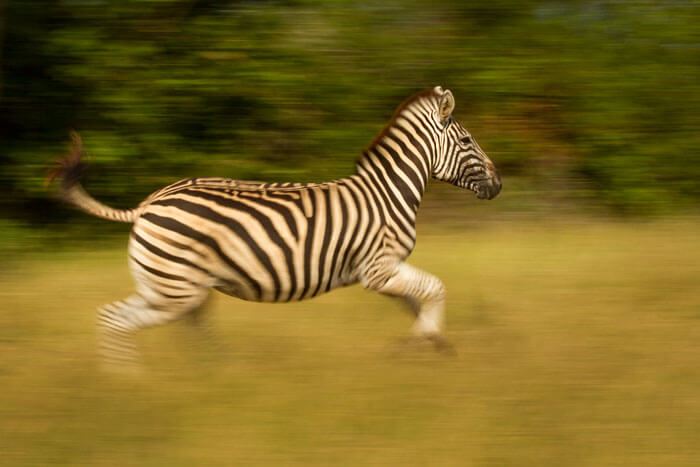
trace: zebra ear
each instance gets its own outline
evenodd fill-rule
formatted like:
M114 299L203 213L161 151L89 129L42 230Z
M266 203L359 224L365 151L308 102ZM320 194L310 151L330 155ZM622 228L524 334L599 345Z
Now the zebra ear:
M445 90L440 99L439 109L440 115L441 120L444 121L448 119L454 109L455 105L455 101L453 95L450 90Z

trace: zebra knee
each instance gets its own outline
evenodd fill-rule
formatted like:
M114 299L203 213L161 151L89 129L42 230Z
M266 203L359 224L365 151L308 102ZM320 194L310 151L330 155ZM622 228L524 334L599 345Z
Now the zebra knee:
M138 296L134 296L126 299L108 304L103 306L98 309L97 323L98 327L101 332L103 337L108 336L114 337L117 340L125 341L130 334L138 330L158 325L166 322L172 319L167 312L159 311L148 304L145 300Z
M104 332L108 332L126 335L135 329L133 325L127 318L126 320L129 306L123 301L119 301L104 305L98 308L97 319L98 328Z
M442 281L438 278L434 278L434 283L429 285L425 292L426 296L425 300L428 301L442 302L446 300L447 290Z

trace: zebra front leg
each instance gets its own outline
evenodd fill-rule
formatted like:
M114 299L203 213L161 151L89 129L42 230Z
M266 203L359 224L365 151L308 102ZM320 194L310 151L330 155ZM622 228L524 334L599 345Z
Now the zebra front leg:
M366 287L384 294L403 297L415 311L416 319L412 328L412 335L414 339L427 339L433 342L438 349L451 351L451 347L442 336L446 290L441 280L433 275L402 262L383 268L362 282Z

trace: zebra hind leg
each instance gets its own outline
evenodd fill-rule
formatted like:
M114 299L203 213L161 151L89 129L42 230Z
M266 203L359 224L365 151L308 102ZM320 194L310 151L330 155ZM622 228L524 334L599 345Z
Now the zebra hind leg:
M210 313L211 298L208 298L199 306L190 311L184 316L182 321L187 329L185 340L187 346L199 350L204 350L210 358L212 353L217 356L225 353L226 349L215 329L212 323Z
M134 342L132 334L139 330L161 325L178 319L199 308L206 297L193 296L194 300L190 300L186 303L176 301L160 303L156 305L150 303L139 294L135 294L127 298L102 306L98 312L99 343L98 348L102 363L109 368L136 368L140 366L139 355Z

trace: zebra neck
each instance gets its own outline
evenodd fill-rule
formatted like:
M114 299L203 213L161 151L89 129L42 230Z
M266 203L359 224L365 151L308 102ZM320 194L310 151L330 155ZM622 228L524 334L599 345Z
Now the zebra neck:
M357 161L357 173L371 186L379 193L384 202L397 212L401 212L407 220L414 221L427 183L427 164L423 163L418 155L396 150L383 142L379 142L364 152L362 157Z

